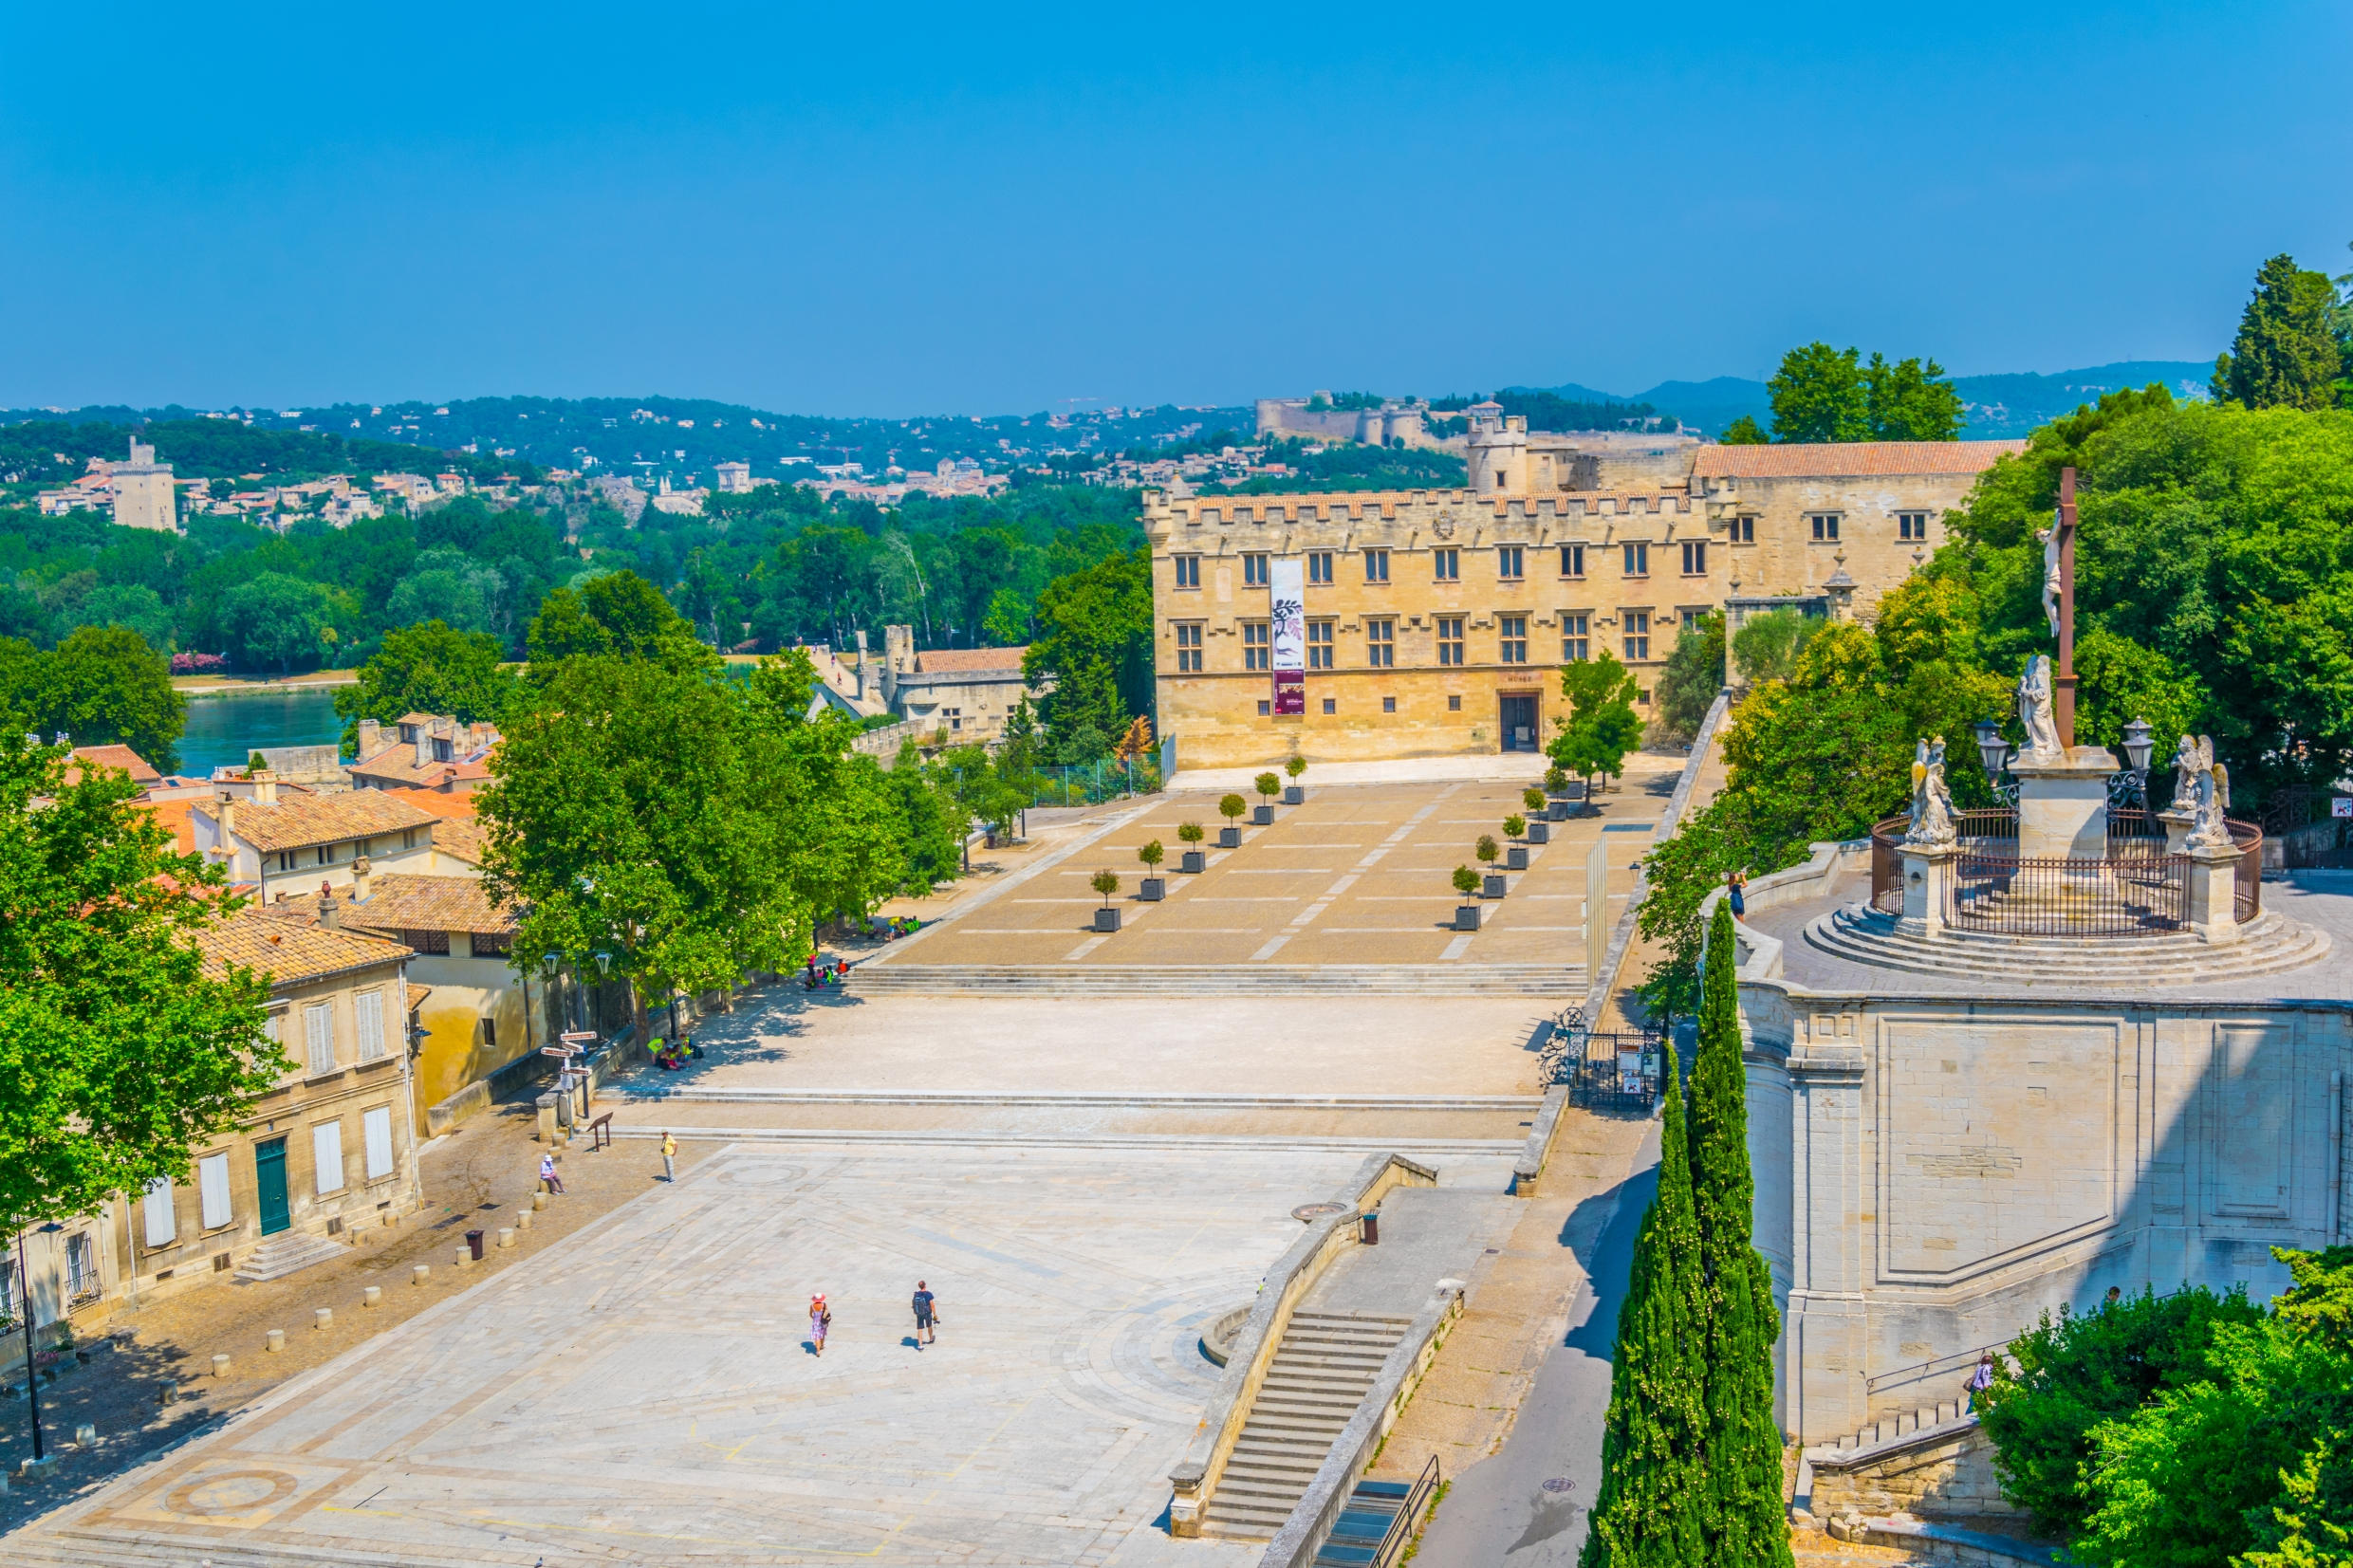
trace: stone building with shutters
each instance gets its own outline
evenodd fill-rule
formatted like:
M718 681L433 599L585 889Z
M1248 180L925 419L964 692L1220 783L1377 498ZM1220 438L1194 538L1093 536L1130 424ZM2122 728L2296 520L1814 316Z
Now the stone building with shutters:
M124 1290L148 1298L215 1279L272 1280L336 1254L365 1229L381 1227L415 1210L418 1199L410 1027L428 991L406 976L412 953L406 944L343 925L348 898L306 899L299 914L278 908L249 908L205 932L198 941L210 966L251 968L269 976L269 1030L292 1062L283 1079L254 1101L240 1123L196 1153L188 1181L161 1183L116 1207Z
M1466 489L1256 495L1144 493L1143 522L1153 554L1157 724L1185 767L1268 765L1295 752L1320 762L1541 749L1563 712L1558 666L1610 652L1636 674L1644 704L1683 626L1714 610L1733 621L1777 606L1870 620L1881 597L1933 554L1979 473L2024 443L1997 441L1745 446L1529 433L1492 403L1473 408ZM1298 663L1304 711L1282 712L1273 614L1277 587L1295 580L1302 589L1305 632Z
M273 772L256 771L248 783L251 798L240 800L232 789L216 788L214 798L191 804L187 820L194 850L225 868L232 884L257 893L264 903L317 896L323 886L348 887L356 861L366 857L378 870L423 875L470 869L441 862L435 851L435 814L376 788L359 788L333 794L284 791Z

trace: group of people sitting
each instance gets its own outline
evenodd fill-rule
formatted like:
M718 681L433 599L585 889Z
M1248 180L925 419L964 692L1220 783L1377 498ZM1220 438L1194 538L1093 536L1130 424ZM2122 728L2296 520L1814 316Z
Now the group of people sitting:
M914 915L901 915L883 920L878 918L870 922L870 928L888 941L913 934L922 929L923 922Z
M850 967L845 960L836 960L829 964L821 953L810 953L805 960L805 988L812 991L828 987L840 987L845 985Z
M667 1042L658 1036L650 1042L655 1064L664 1070L678 1070L689 1061L699 1058L701 1054L687 1036L674 1042Z

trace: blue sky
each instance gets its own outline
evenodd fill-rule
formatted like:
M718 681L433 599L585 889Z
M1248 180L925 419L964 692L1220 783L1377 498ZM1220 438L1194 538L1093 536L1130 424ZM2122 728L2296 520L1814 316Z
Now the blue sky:
M1955 373L2059 369L2129 358L2205 358L2226 343L2257 263L2283 249L2335 273L2353 262L2353 8L2343 4L1795 8L1754 6L951 9L698 5L42 6L9 0L0 29L0 404L275 404L517 393L705 396L824 415L1032 411L1075 399L1213 402L1320 386L1428 394L1568 380L1630 392L1663 378L1765 374L1786 345L1814 338L1938 358Z

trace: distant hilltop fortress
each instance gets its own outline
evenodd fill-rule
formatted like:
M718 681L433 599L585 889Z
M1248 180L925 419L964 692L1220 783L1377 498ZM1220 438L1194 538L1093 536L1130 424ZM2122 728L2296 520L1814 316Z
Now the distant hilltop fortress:
M1433 437L1428 432L1429 405L1426 400L1385 398L1378 408L1343 408L1331 393L1320 390L1304 398L1261 398L1256 400L1256 433L1261 437L1301 436L1334 440L1351 440L1376 446L1392 445L1460 451L1462 440Z

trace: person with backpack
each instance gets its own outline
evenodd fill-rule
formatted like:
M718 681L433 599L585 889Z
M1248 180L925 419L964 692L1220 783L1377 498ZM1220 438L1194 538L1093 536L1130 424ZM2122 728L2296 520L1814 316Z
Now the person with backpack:
M811 1297L809 1318L811 1345L815 1355L822 1356L832 1317L824 1293L819 1292Z
M936 1299L924 1281L918 1280L912 1301L917 1332L916 1340L918 1351L925 1343L936 1343L935 1326L938 1319Z

